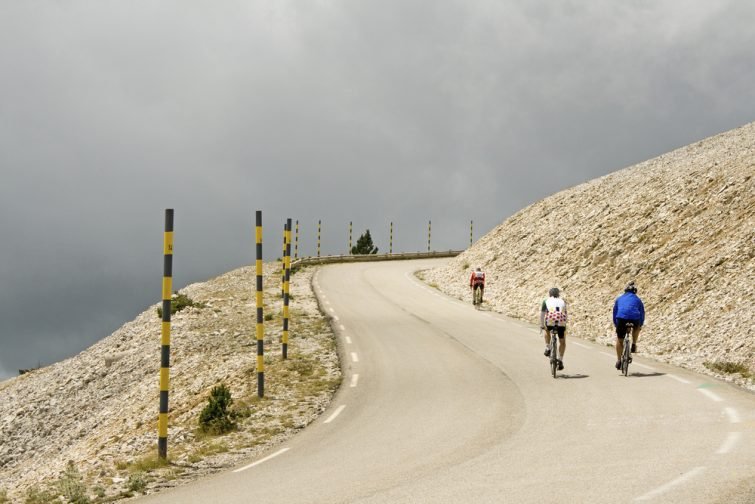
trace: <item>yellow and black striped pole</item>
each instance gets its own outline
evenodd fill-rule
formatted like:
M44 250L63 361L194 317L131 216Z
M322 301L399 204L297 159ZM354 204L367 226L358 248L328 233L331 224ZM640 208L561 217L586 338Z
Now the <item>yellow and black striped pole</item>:
M320 253L321 235L321 220L318 220L318 226L317 245L317 257L320 257Z
M299 231L299 222L300 221L296 220L295 227L295 247L294 258L298 260L298 251Z
M170 346L171 299L172 293L172 268L174 209L165 209L164 241L164 268L162 287L162 314L161 337L161 359L158 428L158 457L163 460L167 459L167 451L169 388Z
M286 224L284 221L283 230L283 239L281 261L281 296L283 299L284 295L285 271L285 261L286 247L287 231Z
M470 248L473 244L473 220L471 220L470 223Z
M263 304L263 275L262 252L262 213L258 210L256 213L256 309L256 332L257 354L257 393L260 398L264 396L264 339Z
M290 256L291 252L291 223L292 219L288 218L287 221L287 246L284 260L285 272L283 307L283 322L282 345L282 358L287 360L289 335L289 311L290 289L290 268L291 260Z
M431 221L428 221L428 242L427 251L430 252L431 250Z
M347 254L351 254L352 252L352 221L350 221L349 224L349 234L348 249Z
M393 246L392 248L393 242L393 222L390 222L390 229L389 254L392 254Z

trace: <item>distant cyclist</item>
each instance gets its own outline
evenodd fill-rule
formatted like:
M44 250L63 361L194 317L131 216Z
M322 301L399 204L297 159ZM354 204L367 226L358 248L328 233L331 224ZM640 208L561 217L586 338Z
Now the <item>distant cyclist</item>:
M621 357L623 350L623 338L626 332L626 326L628 322L633 324L631 352L634 353L637 349L636 345L640 331L644 323L645 313L643 302L637 295L637 288L633 280L626 287L623 294L618 297L615 301L613 309L613 323L616 329L617 340L615 345L617 356L616 369L621 369Z
M481 291L480 302L482 302L482 298L484 293L485 279L485 273L481 271L481 267L477 267L472 273L469 281L470 287L472 291L473 305L475 301L474 294L475 288L479 286Z
M565 333L567 318L567 309L565 301L560 296L560 292L558 288L554 287L549 290L549 297L542 301L540 315L540 327L544 331L545 349L544 355L550 358L550 347L551 339L550 332L554 327L557 332L559 340L559 352L562 358L565 352ZM558 360L558 369L563 370L563 360Z

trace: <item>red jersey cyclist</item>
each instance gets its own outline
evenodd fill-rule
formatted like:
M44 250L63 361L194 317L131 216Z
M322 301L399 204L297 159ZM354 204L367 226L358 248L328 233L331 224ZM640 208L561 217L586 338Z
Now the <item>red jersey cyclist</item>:
M484 293L485 277L485 273L481 271L481 267L477 267L472 273L470 277L469 284L472 291L472 301L475 305L475 299L474 294L475 290L479 285L480 291L480 303L482 303L482 298Z

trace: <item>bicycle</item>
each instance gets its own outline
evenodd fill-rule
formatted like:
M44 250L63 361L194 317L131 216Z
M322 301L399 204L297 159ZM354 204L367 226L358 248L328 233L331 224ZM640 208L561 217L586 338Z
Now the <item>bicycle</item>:
M554 379L557 373L559 357L558 350L559 345L558 344L559 339L557 327L553 326L548 329L550 334L550 361L551 373Z
M623 350L621 358L621 371L624 376L628 376L628 366L632 361L631 352L632 336L634 324L629 321L626 325L625 333L623 339Z
M480 285L476 285L474 288L473 295L473 305L478 308L481 305L482 301L482 289Z

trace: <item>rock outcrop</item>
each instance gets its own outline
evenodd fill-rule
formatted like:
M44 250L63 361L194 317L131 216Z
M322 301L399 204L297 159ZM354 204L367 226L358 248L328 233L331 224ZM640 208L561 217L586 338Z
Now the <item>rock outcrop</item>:
M647 319L639 347L642 353L667 362L714 374L704 363L725 362L742 364L755 375L755 339L752 335L752 322L755 316L755 122L563 191L529 206L503 222L448 265L425 273L425 279L457 298L472 299L467 285L471 267L481 266L487 274L486 304L506 315L537 323L539 304L551 286L560 286L569 304L571 335L608 344L614 340L611 313L614 299L630 280L635 280L646 305ZM754 382L744 374L716 375L755 390Z

